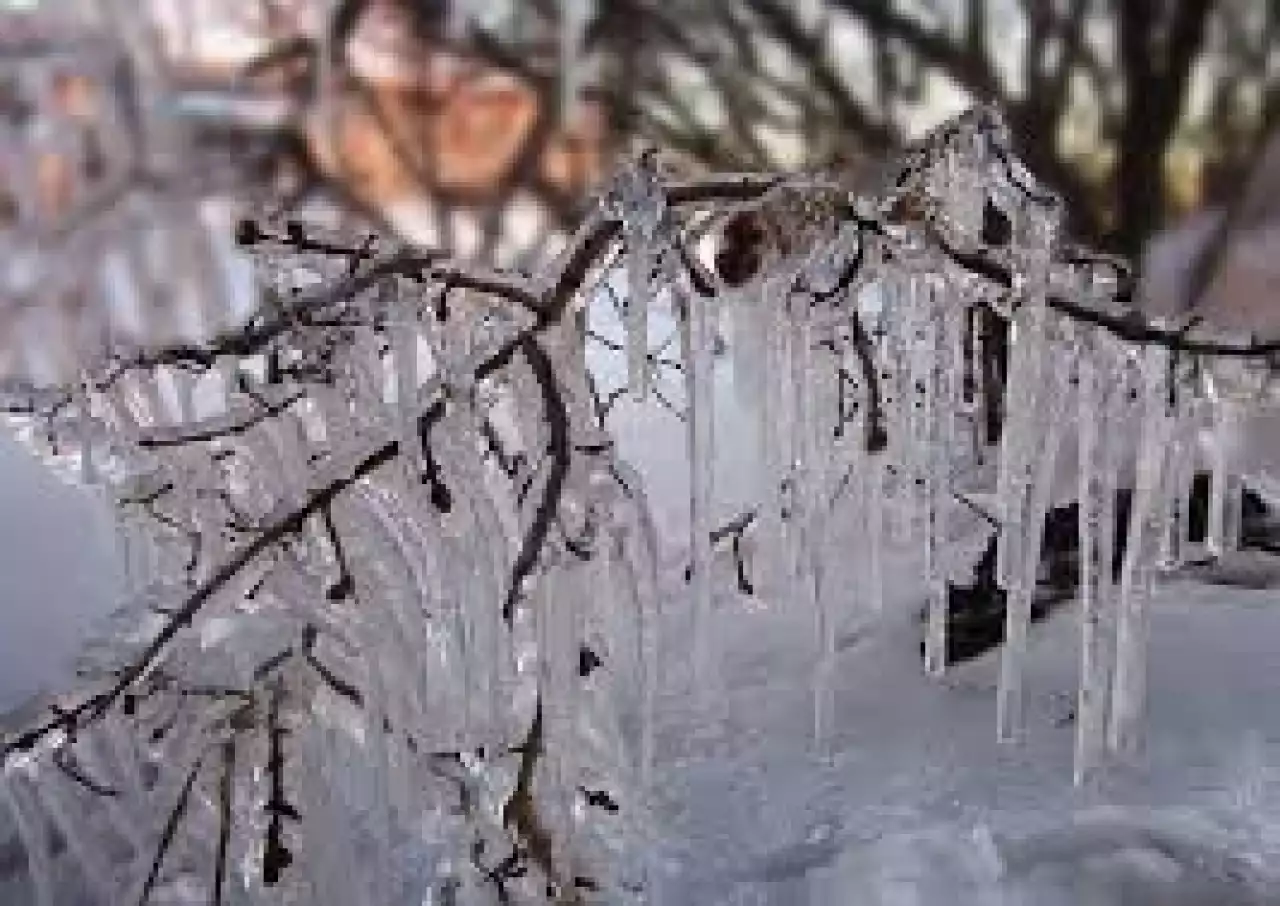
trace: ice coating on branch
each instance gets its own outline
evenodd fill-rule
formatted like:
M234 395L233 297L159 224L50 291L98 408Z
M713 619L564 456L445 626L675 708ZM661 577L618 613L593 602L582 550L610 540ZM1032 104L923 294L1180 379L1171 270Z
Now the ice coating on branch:
M663 250L657 236L668 206L658 171L656 149L646 148L626 163L617 175L605 201L605 214L620 221L625 238L627 286L624 323L628 382L632 394L641 401L647 396L650 380L648 359L649 313L656 287L653 282Z

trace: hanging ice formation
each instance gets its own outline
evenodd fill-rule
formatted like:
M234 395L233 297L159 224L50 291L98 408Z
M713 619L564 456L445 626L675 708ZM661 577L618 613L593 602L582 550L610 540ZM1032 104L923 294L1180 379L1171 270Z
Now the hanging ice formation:
M943 126L912 150L884 198L859 198L820 176L715 175L683 180L661 173L651 152L625 167L562 254L534 275L466 267L408 248L270 223L241 229L269 304L241 327L175 344L161 337L82 361L67 385L7 380L1 402L20 435L67 474L104 484L117 506L130 596L79 665L82 682L39 721L4 737L0 800L24 849L31 901L332 902L653 902L655 891L652 799L663 769L654 734L666 666L692 656L694 681L713 692L722 626L745 595L799 617L812 644L813 737L827 751L839 742L840 636L895 615L884 592L890 560L922 577L925 670L946 669L953 589L975 583L1007 601L996 718L1001 739L1021 737L1029 623L1036 609L1046 513L1065 495L1079 501L1081 665L1075 771L1081 781L1113 752L1140 751L1148 613L1161 574L1187 556L1188 490L1197 467L1212 471L1210 547L1229 547L1237 514L1230 447L1234 426L1268 390L1257 367L1273 346L1219 339L1206 330L1134 324L1125 267L1067 242L1060 204L1013 159L999 117L981 108ZM686 434L689 536L663 537L646 496L646 477L619 452L615 402L627 392ZM728 513L715 476L728 442L715 437L729 377L746 421L753 501ZM699 257L698 238L744 216L760 224L730 272ZM655 299L667 298L680 342L649 343ZM622 337L601 334L595 308L621 291ZM595 352L623 358L624 386L611 386ZM1204 463L1194 440L1203 428L1215 438ZM997 358L1007 328L1008 372ZM684 575L663 570L681 552Z
M666 217L667 204L658 168L657 149L644 148L618 175L606 199L605 211L621 223L624 237L627 294L624 301L626 364L630 392L638 400L643 401L647 395L651 379L649 343L649 313L655 291L661 287L658 268L662 253L658 233Z

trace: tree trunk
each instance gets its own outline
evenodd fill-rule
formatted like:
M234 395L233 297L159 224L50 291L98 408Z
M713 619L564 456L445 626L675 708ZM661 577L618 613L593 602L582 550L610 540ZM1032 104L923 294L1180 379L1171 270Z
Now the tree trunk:
M1125 118L1118 139L1118 159L1115 173L1113 229L1107 243L1111 249L1136 261L1151 234L1162 225L1165 209L1164 157L1182 113L1194 64L1203 46L1213 0L1183 0L1177 3L1156 3L1151 0L1118 0L1118 46L1126 83Z

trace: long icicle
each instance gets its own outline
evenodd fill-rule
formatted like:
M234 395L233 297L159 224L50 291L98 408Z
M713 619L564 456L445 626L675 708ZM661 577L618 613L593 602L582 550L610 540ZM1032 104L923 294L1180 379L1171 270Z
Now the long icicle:
M836 644L836 617L831 596L824 587L825 542L827 534L826 504L827 472L829 447L823 431L830 408L832 388L828 380L830 373L814 347L814 329L810 320L802 310L797 328L797 359L794 373L799 384L800 461L798 523L801 530L799 548L799 574L803 606L808 607L814 618L815 668L812 676L813 738L818 751L824 751L830 742L833 727Z
M858 509L854 515L854 525L864 542L858 545L864 559L867 590L865 600L860 602L861 618L875 618L883 613L884 603L883 557L885 536L884 491L884 462L889 454L886 450L878 451L867 450L866 427L872 407L872 390L864 374L857 382L858 393L852 398L856 408L852 422L847 427L852 453L850 466L856 473L852 479L859 484ZM857 314L865 322L872 321L871 336L882 338L886 332L883 328L884 306L871 313L864 306ZM846 350L845 367L851 375L862 375L856 345ZM867 345L871 355L878 360L886 355L880 338ZM888 447L892 450L896 439L890 434Z
M963 325L944 303L934 305L934 361L925 398L928 448L925 473L927 504L926 573L928 598L924 658L924 670L927 675L940 676L945 672L947 663L948 590L945 567L942 561L947 540L946 514L950 488L948 458L955 448L954 413L960 401L955 379L963 365L959 347Z
M886 452L868 452L862 460L865 485L865 527L867 542L869 600L868 605L872 614L879 615L884 611L884 552L886 528L884 510L884 471L882 460Z
M624 319L624 324L628 385L632 397L638 401L644 401L647 397L650 385L648 332L649 284L649 258L646 247L634 248L633 243L642 242L638 237L628 244L627 276L628 286Z
M1189 394L1180 403L1178 414L1180 421L1179 441L1176 450L1176 458L1171 465L1172 472L1170 493L1175 495L1172 504L1175 509L1175 523L1172 530L1171 549L1171 567L1176 568L1186 563L1191 554L1190 545L1191 531L1191 499L1198 462L1198 434L1200 427L1200 400Z
M1077 364L1078 402L1078 477L1079 589L1081 613L1080 669L1073 776L1077 785L1083 784L1098 765L1105 745L1106 686L1109 675L1108 665L1101 649L1102 633L1099 594L1103 587L1098 581L1098 574L1110 568L1107 560L1095 560L1101 547L1099 543L1100 513L1105 484L1100 475L1106 464L1099 462L1099 434L1106 436L1106 423L1100 433L1098 419L1105 418L1095 368L1088 356L1081 356Z
M1226 467L1223 485L1224 497L1222 523L1222 554L1229 554L1239 549L1242 528L1243 488L1235 455L1240 427L1238 405L1234 400L1223 400L1222 418L1224 423L1221 430L1222 442L1226 452Z
M657 291L657 266L663 257L657 238L666 212L666 201L658 174L656 152L646 148L620 174L614 189L616 214L623 222L627 292L624 317L624 328L629 391L635 400L642 401L647 397L651 381L649 362L649 308Z
M1177 382L1178 374L1176 370L1170 373L1176 382L1169 390L1169 416L1173 421L1170 430L1168 458L1162 477L1159 494L1156 564L1161 571L1167 573L1181 566L1185 559L1184 527L1187 521L1187 509L1194 471L1194 434L1196 426L1188 400L1181 384Z
M1148 606L1151 593L1153 552L1157 546L1155 513L1169 437L1171 421L1166 410L1163 350L1147 348L1144 372L1144 413L1141 444L1138 453L1136 482L1121 573L1116 632L1115 674L1107 742L1113 752L1135 755L1141 743L1140 728L1142 715L1145 709L1147 660Z
M711 513L714 485L714 417L713 359L717 301L714 296L686 296L685 347L690 474L690 546L692 577L692 608L691 633L693 678L697 689L705 689L712 677L711 662L714 657L708 624L712 615L712 524Z
M1026 587L1026 550L1033 532L1038 537L1039 531L1027 523L1032 491L1029 476L1037 446L1037 387L1041 379L1041 360L1045 352L1044 333L1045 308L1041 300L1031 300L1023 305L1021 322L1010 326L1012 366L1007 377L1005 416L1000 449L1000 510L1002 519L997 552L998 581L1007 593L1005 629L997 694L997 738L1002 741L1013 741L1020 733L1023 717L1023 676L1030 611L1030 599L1034 589L1034 572L1031 589Z
M1095 579L1098 616L1098 633L1095 639L1098 657L1096 679L1098 686L1097 719L1104 721L1097 729L1099 743L1105 747L1106 721L1109 710L1109 697L1115 646L1115 624L1116 620L1115 579L1122 536L1118 520L1119 470L1127 452L1128 439L1121 428L1131 422L1130 414L1125 407L1126 379L1122 363L1119 373L1099 372L1099 390L1105 390L1098 442L1099 518Z
M767 282L751 301L759 307L753 329L761 334L763 383L758 410L761 472L763 496L757 530L760 569L758 585L767 597L772 598L785 594L781 552L785 536L781 515L783 506L782 483L786 473L787 459L784 450L787 429L784 387L784 378L787 374L784 323L779 311L781 305L774 305L768 295L772 288Z
M1032 599L1035 595L1046 515L1051 504L1057 459L1069 395L1061 374L1070 368L1070 362L1050 360L1056 380L1049 386L1049 407L1032 485L1024 499L1027 510L1020 554L1023 559L1020 578L1008 592L1006 628L1018 630L1007 634L1001 662L1001 678L1009 681L1007 686L1002 685L1004 708L1000 725L1000 739L1014 740L1023 729L1025 706L1024 677L1028 628Z

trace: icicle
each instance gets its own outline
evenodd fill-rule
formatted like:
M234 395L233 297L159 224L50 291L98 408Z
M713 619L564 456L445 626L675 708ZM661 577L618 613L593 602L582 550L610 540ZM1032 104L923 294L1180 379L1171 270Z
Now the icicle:
M807 438L809 424L808 385L811 378L808 369L808 334L804 321L791 311L788 328L790 351L790 359L785 390L793 420L788 432L788 472L790 479L786 501L790 517L787 528L785 549L787 585L786 599L802 612L811 614L815 611L803 556L808 537L811 508L812 479Z
M1190 398L1185 400L1178 413L1181 424L1179 431L1180 440L1176 451L1176 460L1170 465L1173 473L1170 494L1176 495L1172 503L1176 511L1172 545L1172 566L1177 567L1186 563L1190 555L1191 539L1191 500L1198 463L1199 446L1198 441L1201 423L1200 399Z
M657 534L648 511L641 476L624 463L617 462L614 467L629 490L634 503L630 519L616 530L614 544L620 548L619 565L631 592L638 624L637 630L638 656L642 686L641 697L637 772L642 795L648 797L653 794L654 740L656 703L660 684L660 659L661 597L658 592L657 553L658 549Z
M659 230L666 216L667 205L658 171L655 151L647 148L619 173L605 203L606 214L622 223L627 277L627 294L624 320L625 342L629 389L636 400L644 400L647 396L650 381L648 357L648 311L662 253L658 240Z
M1239 496L1237 484L1232 474L1231 451L1235 441L1236 428L1233 402L1219 397L1212 408L1214 417L1211 446L1211 486L1208 519L1207 544L1210 553L1219 557L1232 550L1232 541L1238 538L1238 502L1234 499Z
M371 577L382 589L379 596L389 615L385 630L371 642L385 655L380 659L382 672L393 678L409 672L420 657L415 640L424 638L427 631L418 602L421 581L415 570L417 551L409 538L401 533L390 509L396 505L389 497L360 491L350 499L364 506L343 508L350 523L348 549L369 565L360 570L378 569ZM497 609L492 607L469 607L472 618L468 631L481 640L472 643L482 667L474 701L479 715L473 721L484 728L479 735L488 743L494 710L484 693L493 688L492 672L500 664L495 645L474 627ZM389 687L385 708L393 725L415 735L426 722L419 684L399 681ZM412 785L402 766L392 764L392 805L403 807L410 795L403 790L397 791L397 782L407 789ZM478 600L497 600L499 592L481 571L472 587ZM391 659L398 655L405 668L397 668ZM473 534L477 540L488 536L478 530Z
M867 473L868 488L867 523L870 609L873 614L882 614L884 609L884 552L886 528L884 514L884 471L879 459L885 453L879 453L869 457Z
M1183 563L1185 555L1184 531L1188 518L1188 506L1194 472L1194 444L1195 420L1189 416L1190 406L1182 393L1177 393L1170 407L1169 416L1173 421L1171 426L1168 459L1158 496L1157 513L1158 518L1156 564L1163 572L1175 569Z
M377 498L375 509L389 537L388 566L395 562L404 577L400 596L393 598L404 638L400 640L409 672L416 674L416 681L404 683L404 694L413 713L413 723L405 727L406 732L411 732L421 743L439 729L439 721L426 718L432 709L431 658L420 655L423 645L430 647L432 639L432 626L426 615L434 608L431 553L446 544L438 539L428 539L422 529L423 523L411 515L422 502L407 506L403 493L385 492ZM475 584L475 595L482 600L497 600L500 593L491 577L481 573ZM492 612L495 608L473 608L478 611ZM487 537L484 533L477 533L476 538Z
M648 798L654 794L653 779L655 756L655 723L661 671L659 630L661 613L657 610L658 595L652 592L646 593L648 585L642 577L637 583L637 600L639 604L642 680L643 684L639 734L640 742L638 749L638 779L642 795Z
M752 295L750 301L755 311L748 322L751 341L742 351L745 356L748 347L757 349L759 357L756 364L744 363L741 370L748 377L743 386L758 388L758 397L749 403L757 417L755 434L758 445L758 466L756 474L761 497L755 530L757 557L756 591L758 596L776 603L785 600L784 576L782 551L785 539L782 515L784 504L784 482L789 481L786 442L787 395L783 389L789 385L786 350L786 331L779 301L771 296L778 287L766 280ZM735 382L741 379L735 372Z
M926 277L917 275L910 280L910 321L907 327L908 358L907 391L903 398L912 400L908 411L910 428L909 465L904 476L906 483L904 495L908 515L907 532L903 540L910 544L918 544L931 557L929 531L932 484L931 476L936 450L933 434L933 408L936 392L934 371L940 351L937 347L936 325L931 323L932 309L931 281Z
M544 738L548 760L544 766L550 785L539 799L547 805L543 819L558 840L566 841L574 830L574 803L578 782L576 743L576 724L578 719L581 681L577 673L583 639L580 610L584 599L579 578L572 565L561 560L549 565L543 576L543 587L537 618L541 659L541 676L540 683Z
M178 423L189 423L197 419L196 391L202 379L201 375L193 373L185 369L175 368L171 373L175 389Z
M84 391L79 396L79 411L77 415L77 427L80 444L80 481L87 487L91 487L99 481L99 472L95 464L93 444L93 419L88 392Z
M305 499L308 478L310 473L305 429L300 419L291 413L284 413L264 432L273 446L275 460L278 464L281 488L287 501L300 501Z
M1098 573L1110 570L1110 552L1095 560L1100 551L1099 536L1102 502L1107 492L1105 454L1099 451L1099 420L1106 438L1108 427L1103 401L1106 396L1099 391L1096 369L1087 354L1077 361L1078 401L1077 427L1078 435L1078 513L1081 620L1080 680L1077 706L1074 778L1076 785L1082 784L1099 763L1105 743L1106 694L1109 671L1102 644L1102 614L1098 595L1105 586L1098 581Z
M825 565L827 557L828 463L830 448L829 421L834 393L830 369L818 359L812 321L802 311L796 329L796 360L792 371L797 390L798 432L798 481L796 551L799 606L808 609L814 620L815 668L811 679L814 715L813 736L817 751L824 752L830 741L833 721L836 648L836 619L835 603L825 586Z
M1145 706L1146 688L1148 620L1147 607L1151 591L1151 575L1156 545L1154 517L1172 421L1167 416L1164 386L1164 350L1150 347L1145 350L1144 374L1145 406L1141 444L1138 452L1136 481L1122 567L1117 612L1115 668L1108 733L1108 746L1117 753L1136 754L1140 743L1140 723Z
M624 326L629 388L634 399L641 401L647 399L650 383L648 334L649 278L647 257L642 250L631 251L627 269L628 285Z
M836 610L850 612L846 615L859 623L866 622L878 605L878 592L872 588L873 562L873 546L878 556L878 538L872 535L870 507L873 472L878 473L879 467L865 448L864 414L866 406L860 381L855 391L847 385L837 390L843 399L842 413L845 421L836 445L832 482L830 542L824 555L829 559L824 571L825 593L830 597L840 596L843 602ZM841 367L846 374L855 374L858 366L851 348L841 348Z
M693 680L697 690L704 690L713 678L710 629L713 601L711 533L713 529L711 511L714 489L714 344L717 328L718 298L698 296L686 298L686 319L681 329L685 347L687 416L690 471L690 549L692 574L691 629Z
M766 374L767 364L768 314L763 281L756 280L738 290L725 292L724 310L727 315L731 339L728 350L734 397L744 408L757 414L759 421L753 427L763 428L763 417L759 416L767 383ZM758 435L756 441L762 451L762 438Z
M973 307L967 309L968 317L967 327L968 337L968 345L966 366L968 399L966 410L971 415L972 445L976 459L981 463L985 458L983 454L986 444L986 411L988 403L985 397L984 366L983 321L986 316L983 309Z
M1021 733L1024 717L1024 670L1031 602L1035 592L1045 518L1051 503L1056 461L1068 396L1066 389L1060 380L1052 391L1053 395L1033 484L1021 503L1028 508L1019 521L1025 531L1019 551L1022 561L1020 575L1007 590L1005 642L1001 652L1001 666L997 705L998 738L1003 741L1013 741ZM1055 370L1062 368L1062 364L1054 363Z
M1032 522L1037 498L1035 484L1052 481L1052 447L1041 447L1038 433L1043 428L1053 432L1059 428L1060 417L1045 426L1038 417L1040 386L1046 372L1052 377L1052 365L1042 369L1048 356L1044 340L1046 309L1039 299L1026 302L1010 331L1011 367L1007 378L1005 420L1001 438L999 488L1001 523L997 552L997 582L1007 592L1005 634L997 698L997 730L1000 741L1012 741L1020 733L1023 717L1022 674L1026 653L1027 635L1042 526ZM1036 452L1040 458L1036 468Z
M927 675L938 676L945 672L947 643L946 634L948 610L947 571L941 562L948 537L946 521L950 490L948 460L955 455L954 415L961 402L955 379L964 365L960 345L963 323L957 323L956 309L941 308L934 300L934 359L926 387L923 417L927 426L925 469L926 518L925 571L928 596L924 659L924 669Z
M1242 530L1243 506L1243 485L1234 456L1228 453L1228 468L1223 485L1224 495L1222 514L1222 554L1228 554L1239 550ZM1235 404L1231 403L1231 412L1227 417L1232 439L1228 442L1233 446L1236 442L1235 433L1238 429L1238 414L1235 410Z
M417 392L420 381L419 366L419 338L416 319L406 312L404 322L391 328L393 364L395 372L395 390L400 426L400 442L405 453L404 460L410 482L419 482L424 466L423 451L418 427Z
M361 756L368 768L359 798L365 824L374 845L365 858L366 899L370 902L388 902L391 843L395 836L394 753L398 748L388 727L399 733L406 732L404 713L392 691L398 689L396 645L407 637L406 621L395 609L404 600L407 585L400 570L404 566L399 551L360 496L354 495L344 498L331 515L344 550L352 586L348 595L362 610L363 619L349 623L357 656L355 677L363 698L357 721Z
M899 544L908 545L912 539L916 500L913 474L918 450L912 406L907 402L916 398L913 383L913 370L919 358L914 349L915 310L912 295L914 281L901 275L892 274L886 277L884 288L885 309L888 313L888 360L896 363L892 384L895 388L893 395L897 404L891 407L891 435L896 441L888 459L897 471L890 485L893 497L893 506L887 515L892 539Z
M865 553L867 587L866 608L873 619L881 615L884 607L884 551L887 527L884 509L885 499L885 465L897 443L891 432L888 449L876 452L866 450L866 426L871 416L870 388L860 379L859 384L861 391L858 401L858 416L849 431L855 455L851 466L857 473L856 479L860 484L860 524L855 523L860 537L866 541L859 546ZM854 352L845 362L851 374L861 374L860 363L854 362ZM885 356L884 349L875 349L874 353L878 362ZM876 315L877 327L884 316L883 309ZM894 411L899 407L893 406L889 411Z
M816 566L813 579L817 601L813 609L815 616L815 632L818 654L812 681L812 692L814 712L814 724L813 735L816 751L825 754L831 745L834 726L834 707L837 643L837 630L836 615L829 597L823 594L819 585L821 581L820 566Z
M1100 641L1107 646L1106 654L1113 654L1114 638L1114 610L1115 572L1118 561L1120 540L1117 509L1121 461L1126 456L1126 438L1123 428L1132 422L1124 406L1125 376L1123 371L1119 374L1101 374L1100 390L1107 388L1106 379L1112 382L1105 408L1106 420L1099 423L1107 429L1099 435L1100 501L1096 584L1099 606L1101 610L1104 630ZM1110 666L1106 675L1110 676Z
M472 544L467 547L469 585L473 598L468 610L468 628L473 650L472 657L477 659L475 674L478 679L475 690L476 720L486 745L491 745L493 739L501 737L503 730L501 716L507 699L509 678L512 671L500 607L477 606L476 602L501 600L502 590L494 579L499 573L493 544ZM496 527L476 514L467 533L469 539L481 537L497 541Z

